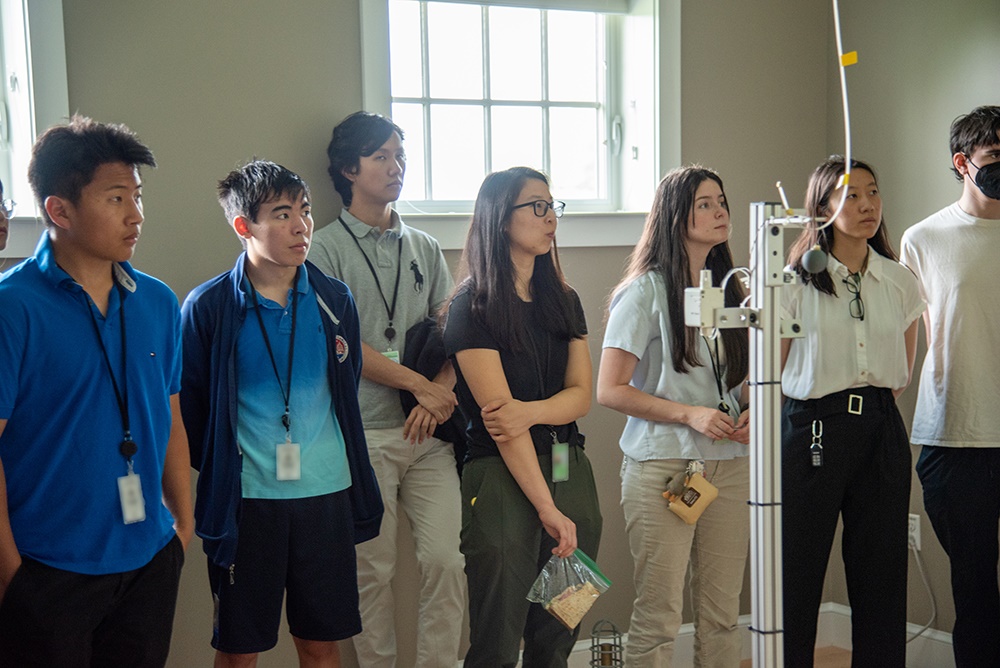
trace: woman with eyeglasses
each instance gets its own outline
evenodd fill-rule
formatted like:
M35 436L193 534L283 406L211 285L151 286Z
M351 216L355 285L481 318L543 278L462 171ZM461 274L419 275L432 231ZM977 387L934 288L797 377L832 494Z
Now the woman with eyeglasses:
M785 663L791 667L812 665L818 614L826 569L839 517L843 520L842 552L852 613L853 666L905 666L908 505L911 482L911 456L907 433L895 401L911 380L919 317L925 308L915 276L897 261L882 215L882 202L874 170L864 162L853 160L843 206L829 227L811 221L789 251L789 263L799 280L783 289L782 306L785 317L799 319L804 337L783 340L782 483ZM814 170L807 186L806 209L812 219L834 215L844 196L844 158L833 155ZM818 245L825 257L811 250Z
M576 292L565 282L558 260L554 234L565 204L552 199L546 175L522 166L488 175L480 188L462 259L465 280L459 284L445 316L445 348L456 366L458 406L466 423L467 456L463 474L461 548L465 557L470 603L470 649L463 663L468 668L516 666L520 642L524 639L523 666L565 666L580 629L567 630L560 621L526 597L539 572L552 555L569 556L577 547L596 560L602 523L594 479L575 420L587 414L591 400L591 366L584 313Z
M9 222L14 210L14 201L3 198L4 190L2 181L0 181L0 250L5 250L9 235Z
M749 498L748 427L744 382L748 367L748 341L746 329L725 329L710 338L684 324L684 289L699 285L701 270L710 270L717 286L734 265L728 242L731 225L728 205L721 178L712 170L690 165L670 172L660 182L640 240L629 257L624 277L612 293L597 385L597 401L629 416L619 444L624 454L622 469L622 504L633 561L636 594L626 649L626 666L657 668L671 665L675 640L682 622L686 576L690 573L691 601L695 623L696 667L737 668L740 663L742 640L738 624L739 604L749 539ZM693 526L669 510L663 494L671 481L683 483L694 465L720 491ZM726 306L739 306L745 292L735 277L726 286Z

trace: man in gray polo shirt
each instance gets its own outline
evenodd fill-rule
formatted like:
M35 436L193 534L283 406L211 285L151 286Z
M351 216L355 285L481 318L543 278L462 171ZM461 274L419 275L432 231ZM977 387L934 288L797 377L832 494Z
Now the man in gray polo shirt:
M402 130L384 116L358 111L337 124L328 148L329 172L346 208L339 218L315 234L309 259L322 270L348 284L357 302L361 323L363 366L359 400L371 459L382 493L385 509L379 537L358 546L358 577L363 631L354 641L360 665L373 668L396 666L394 604L391 582L395 570L398 509L403 508L412 527L421 574L416 667L453 667L456 663L465 605L464 560L459 550L461 500L452 444L433 438L434 429L449 418L456 405L454 371L448 361L432 382L402 365L406 330L436 312L448 298L454 286L438 242L424 232L405 226L391 205L399 198L405 171ZM400 402L400 389L412 392L419 404L406 416Z

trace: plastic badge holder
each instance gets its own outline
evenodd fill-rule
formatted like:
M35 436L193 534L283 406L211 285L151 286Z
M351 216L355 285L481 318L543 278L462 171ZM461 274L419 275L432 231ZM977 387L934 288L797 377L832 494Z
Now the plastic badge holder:
M611 582L588 556L578 548L569 557L563 558L554 555L543 568L527 596L528 601L539 603L571 631L577 626L599 596L610 588Z

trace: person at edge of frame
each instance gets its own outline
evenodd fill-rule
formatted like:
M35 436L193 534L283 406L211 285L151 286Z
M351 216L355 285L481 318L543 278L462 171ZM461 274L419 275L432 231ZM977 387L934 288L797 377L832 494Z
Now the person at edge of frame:
M1000 395L1000 369L996 364L995 332L1000 331L1000 299L990 277L994 250L1000 242L1000 106L981 106L955 119L950 128L951 171L962 184L960 199L903 232L900 260L915 273L928 306L923 318L927 347L920 378L910 441L922 447L915 470L921 482L925 509L934 531L949 558L956 618L952 634L954 654L957 668L1000 667L1000 590L997 579L1000 496L1000 428L995 421L995 398Z
M168 654L183 554L193 532L188 445L180 411L181 349L180 316L176 295L164 283L133 268L130 263L144 225L140 168L156 166L152 153L128 128L74 115L67 124L50 127L34 143L28 177L46 226L33 255L0 277L0 595L0 666L74 668L88 666L163 667Z

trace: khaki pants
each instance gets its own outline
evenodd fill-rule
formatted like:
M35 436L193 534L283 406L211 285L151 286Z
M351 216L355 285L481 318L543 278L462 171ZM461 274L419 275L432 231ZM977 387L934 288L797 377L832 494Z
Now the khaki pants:
M396 664L394 600L391 582L396 569L398 512L401 506L411 524L421 576L417 636L417 668L454 668L457 661L465 608L464 560L459 550L459 531L461 512L459 484L452 445L434 438L412 445L403 436L400 428L365 431L372 465L379 483L385 508L379 537L357 545L359 597L363 631L353 639L359 662L364 668L393 668Z
M668 509L662 493L666 488L666 479L684 472L688 460L653 460L642 462L626 457L622 467L622 503L634 566L634 578L637 595L630 624L625 664L631 668L666 668L670 666L677 633L682 622L685 577L690 569L691 595L696 630L694 665L699 668L737 668L740 662L741 640L738 629L739 601L749 543L749 457L706 462L706 478L719 489L719 495L694 525L689 525Z

